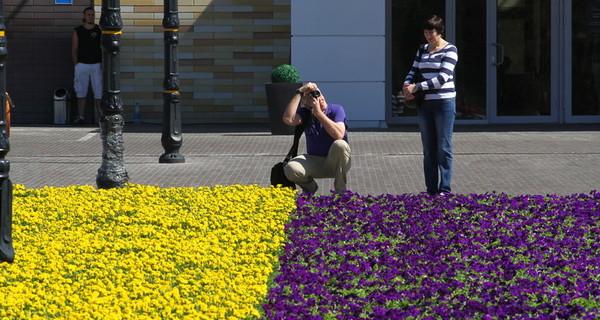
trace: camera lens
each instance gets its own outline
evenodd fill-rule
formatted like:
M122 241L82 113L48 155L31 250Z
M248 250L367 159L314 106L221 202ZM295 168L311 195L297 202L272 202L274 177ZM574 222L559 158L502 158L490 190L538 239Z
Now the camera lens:
M318 91L311 91L310 94L315 98L321 97L319 96L321 95L320 91L316 90Z

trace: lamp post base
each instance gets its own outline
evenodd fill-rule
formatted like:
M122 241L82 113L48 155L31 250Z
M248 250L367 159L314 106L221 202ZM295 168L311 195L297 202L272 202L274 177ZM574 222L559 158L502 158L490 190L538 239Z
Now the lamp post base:
M15 252L14 254L14 249L11 242L7 243L4 243L0 244L0 262L6 262L10 263L14 262Z
M121 114L116 113L107 116L103 115L100 118L101 138L103 147L101 167L97 171L96 181L98 189L123 188L129 179L128 174L124 167L123 155L124 151L123 140L123 132L124 120Z
M14 260L15 254L11 236L12 232L12 183L8 178L3 178L0 183L1 192L0 193L0 262L5 262L12 263ZM6 171L9 165L5 159L2 167L3 167ZM5 171L7 176L9 174Z
M185 163L185 160L184 156L178 153L166 153L162 155L161 155L159 159L159 163Z

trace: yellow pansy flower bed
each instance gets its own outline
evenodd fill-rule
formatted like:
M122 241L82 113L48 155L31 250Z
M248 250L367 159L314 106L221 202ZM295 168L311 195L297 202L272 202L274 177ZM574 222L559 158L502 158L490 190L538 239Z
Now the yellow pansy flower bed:
M287 188L265 188L257 186L221 186L194 188L167 188L133 185L118 189L98 190L90 186L50 187L32 190L15 184L13 194L13 241L16 254L14 263L0 263L0 315L5 319L248 319L260 317L259 307L267 292L267 281L283 245L285 224L291 211L295 208L295 192Z

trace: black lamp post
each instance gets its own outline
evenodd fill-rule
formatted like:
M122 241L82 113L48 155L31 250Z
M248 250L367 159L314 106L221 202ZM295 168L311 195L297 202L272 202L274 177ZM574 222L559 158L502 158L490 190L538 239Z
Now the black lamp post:
M5 68L7 59L7 51L4 20L3 13L3 0L0 0L0 98L0 106L2 109L0 119L0 261L7 262L13 262L15 253L12 243L12 183L9 178L10 162L4 158L10 149L10 146L7 133L6 112L6 72Z
M102 163L96 178L97 186L102 189L121 187L128 181L128 174L124 168L123 155L124 150L123 141L123 134L124 119L122 114L123 110L123 105L120 92L120 43L122 24L119 0L102 0L102 11L99 25L102 31L101 42L103 58L103 93L100 105L100 118L101 136L103 148L102 157Z
M164 50L165 68L163 102L163 121L161 142L165 152L159 159L159 163L185 163L185 158L179 152L182 142L181 124L179 102L180 92L179 94L178 51L177 52L179 20L178 15L178 4L177 0L164 0L164 16L163 21L165 52Z

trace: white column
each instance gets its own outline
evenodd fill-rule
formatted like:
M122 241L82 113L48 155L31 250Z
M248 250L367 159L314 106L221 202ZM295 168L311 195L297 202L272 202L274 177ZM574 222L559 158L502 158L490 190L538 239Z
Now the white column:
M385 0L291 0L291 62L300 72L302 81L316 82L322 90L328 102L344 106L350 128L365 127L386 127L385 119L386 37Z

